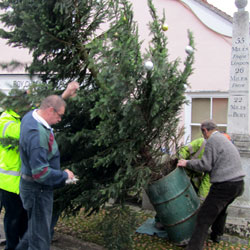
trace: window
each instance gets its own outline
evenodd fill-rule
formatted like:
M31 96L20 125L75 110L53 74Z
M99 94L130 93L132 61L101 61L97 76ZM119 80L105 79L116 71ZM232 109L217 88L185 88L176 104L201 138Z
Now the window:
M224 96L222 97L218 96L210 97L189 96L189 104L187 110L185 113L185 117L187 116L191 117L186 119L186 134L185 138L187 141L191 141L203 136L200 130L200 124L205 120L212 119L217 123L219 131L227 131L227 124L228 102L228 98Z

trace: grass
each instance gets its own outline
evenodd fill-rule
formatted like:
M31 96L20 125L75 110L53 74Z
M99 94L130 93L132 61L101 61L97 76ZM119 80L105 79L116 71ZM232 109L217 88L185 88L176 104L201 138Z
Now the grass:
M72 236L82 240L95 243L104 247L105 243L103 236L103 233L100 228L100 223L103 219L106 213L106 210L102 210L98 213L87 216L82 209L77 216L71 216L60 218L55 229L58 232ZM132 237L133 241L133 250L159 250L163 249L174 250L179 250L183 249L164 239L160 238L156 236L152 236L144 234L140 234L135 232ZM250 245L235 244L223 241L219 243L215 243L208 241L205 244L204 250L250 250ZM154 216L152 213L139 210L136 211L137 223L137 228L145 221L149 218Z

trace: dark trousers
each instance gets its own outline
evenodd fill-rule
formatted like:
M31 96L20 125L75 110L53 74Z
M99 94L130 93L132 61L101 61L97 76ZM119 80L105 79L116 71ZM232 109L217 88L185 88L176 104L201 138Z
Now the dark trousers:
M33 182L26 181L21 178L20 185L20 194L24 207L27 211L28 217L28 229L24 236L18 245L16 250L50 250L51 234L50 229L52 216L53 202L53 190L50 188L40 184Z
M239 196L243 193L244 189L244 181L239 181L237 182L227 182L212 184L210 191L207 197L201 207L198 213L196 225L193 233L188 245L185 249L188 250L202 250L204 246L204 243L207 237L207 233L210 226L214 235L223 235L227 215L226 212L228 205L232 203L235 199L235 198Z
M1 203L5 210L4 221L4 227L6 238L6 250L14 250L27 229L27 224L28 220L27 218L27 214L23 207L22 202L19 195L0 189L1 195Z

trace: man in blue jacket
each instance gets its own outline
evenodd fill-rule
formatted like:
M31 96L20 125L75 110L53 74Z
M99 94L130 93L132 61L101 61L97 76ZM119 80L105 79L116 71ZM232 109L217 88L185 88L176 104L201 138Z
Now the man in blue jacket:
M53 189L64 186L67 179L73 179L74 175L71 171L67 169L63 171L60 168L60 155L51 125L60 122L65 111L66 104L61 96L53 95L44 99L41 104L40 109L31 111L25 115L21 122L20 143L19 147L22 163L21 170L20 193L24 208L28 211L28 230L20 243L16 249L22 250L26 249L35 250L49 250L51 238L50 229L52 216L53 204Z

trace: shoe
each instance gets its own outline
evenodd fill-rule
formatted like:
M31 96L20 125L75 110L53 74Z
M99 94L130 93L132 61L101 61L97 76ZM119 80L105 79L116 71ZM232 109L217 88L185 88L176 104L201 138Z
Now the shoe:
M215 243L219 243L222 239L221 240L221 236L213 234L212 232L210 235L210 239Z
M55 243L58 242L60 237L58 235L54 235L51 241L51 243Z
M0 242L0 246L5 246L6 244L6 240L5 239L1 239Z
M155 227L159 230L164 230L164 225L160 222L156 222L155 225Z
M180 245L176 245L179 247L185 249L187 249L187 244L184 244Z

